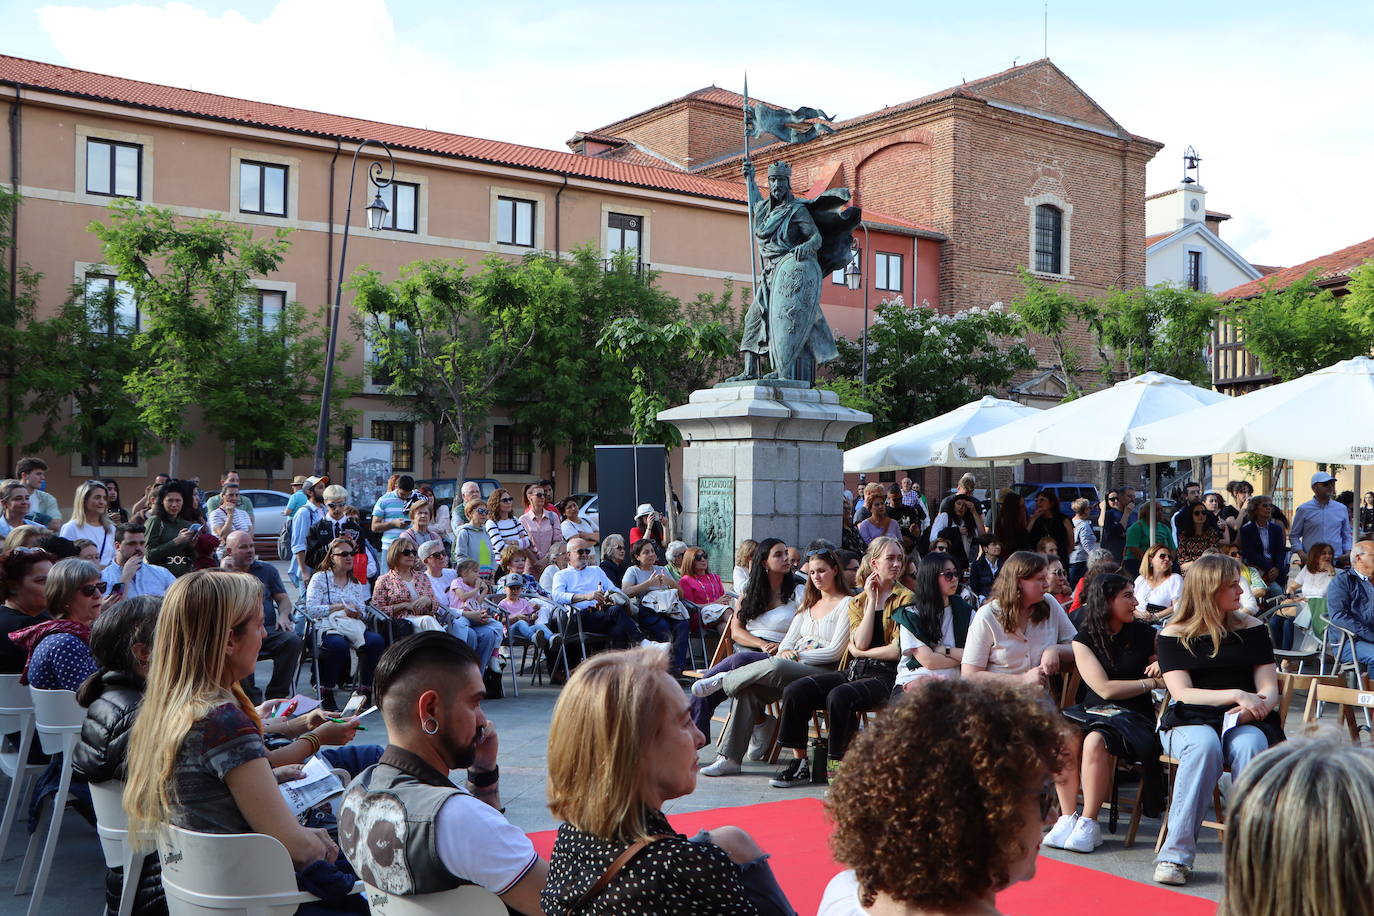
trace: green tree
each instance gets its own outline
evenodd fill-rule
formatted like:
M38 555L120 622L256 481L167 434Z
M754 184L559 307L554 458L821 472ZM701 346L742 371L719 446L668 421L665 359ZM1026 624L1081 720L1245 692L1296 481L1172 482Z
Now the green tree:
M35 438L23 446L28 450L48 448L60 454L84 453L94 476L102 473L102 442L137 441L141 450L157 450L156 444L126 388L125 379L139 364L139 356L129 347L136 330L120 299L129 295L113 286L75 284L55 315L43 320L29 320L16 342L16 363L23 366L23 412L41 425Z
M309 321L306 310L297 303L288 303L279 316L263 312L255 296L241 303L229 334L222 338L215 357L223 383L208 390L202 405L207 426L225 441L233 441L237 450L253 452L271 487L275 470L285 458L311 454L314 447L328 329L328 307L321 307ZM358 380L347 376L337 379L333 397L341 403L358 391ZM351 346L341 342L337 358L339 364L350 358Z
M1313 272L1284 289L1267 289L1257 298L1232 303L1228 310L1240 328L1245 347L1259 359L1264 368L1285 382L1348 358L1369 354L1374 337L1358 311L1348 307L1329 289L1321 289ZM1368 274L1361 273L1361 285L1369 281Z
M390 396L430 403L416 409L428 410L448 432L449 450L460 459L460 475L466 478L499 382L529 348L549 297L558 294L552 266L534 259L515 265L493 256L484 261L482 272L470 277L463 262L441 259L417 261L402 267L398 280L385 284L378 272L362 267L349 284L373 349L373 366L390 381L386 391Z
M874 414L873 435L881 436L942 414L985 395L999 395L1018 372L1036 367L1033 353L1020 338L1020 323L997 303L988 308L974 308L942 315L927 307L908 308L900 297L880 304L869 330L868 390L886 393L868 406L849 404ZM830 374L837 379L859 379L862 353L860 344L839 338L840 358L830 365ZM822 387L835 387L833 383L822 382Z
M1368 337L1374 340L1374 258L1368 260L1350 272L1346 293L1342 303L1346 308L1357 328Z
M12 356L0 369L4 409L0 409L0 437L7 443L17 443L20 435L21 403L29 387L26 383L27 375L19 376L13 371L19 367L26 367L26 360L20 358L21 328L32 319L37 299L38 283L42 276L25 264L16 264L11 268L10 256L14 249L14 218L22 201L21 196L0 185L0 347Z
M169 469L174 476L180 473L180 446L189 442L192 434L185 417L188 407L205 402L214 388L227 383L219 351L233 332L241 304L251 292L250 278L267 276L278 268L288 246L286 229L275 230L268 238L257 238L249 231L214 218L180 219L169 209L139 206L135 201L119 200L111 204L108 224L93 222L89 228L101 240L105 260L138 301L144 324L132 343L140 362L126 377L126 385L148 429L171 445Z
M1083 356L1069 338L1073 323L1086 317L1084 304L1060 288L1049 285L1022 267L1017 267L1018 276L1023 286L1023 293L1013 301L1012 308L1026 331L1039 334L1048 339L1067 386L1067 399L1079 398L1083 392L1077 376L1083 371Z
M1100 372L1106 384L1149 371L1156 371L1203 386L1210 386L1210 367L1205 354L1217 319L1219 305L1214 295L1170 284L1113 290L1100 300L1083 303L1080 313L1093 332L1101 361Z

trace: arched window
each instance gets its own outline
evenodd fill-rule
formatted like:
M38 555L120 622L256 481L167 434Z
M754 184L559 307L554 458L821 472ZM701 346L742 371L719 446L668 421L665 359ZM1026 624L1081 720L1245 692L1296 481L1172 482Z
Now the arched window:
M1035 269L1039 273L1061 274L1063 261L1063 210L1051 204L1039 204L1035 210L1034 247Z

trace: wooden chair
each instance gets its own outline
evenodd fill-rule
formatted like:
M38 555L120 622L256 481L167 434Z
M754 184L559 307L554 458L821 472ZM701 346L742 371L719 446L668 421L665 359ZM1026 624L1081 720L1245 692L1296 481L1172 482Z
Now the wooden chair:
M1161 824L1155 847L1156 853L1161 849L1167 836L1169 811L1172 803L1172 776L1181 761L1166 752L1161 754L1160 761L1165 765L1166 789L1166 806L1161 815ZM1219 819L1215 821L1204 819L1200 826L1216 830L1224 836L1226 829L1224 818L1224 810L1219 790L1214 787L1213 794L1213 807ZM1158 710L1161 718L1169 703L1170 698L1166 689Z
M1309 723L1317 721L1321 704L1330 703L1339 706L1339 718L1345 725L1354 744L1360 745L1360 730L1355 720L1354 711L1357 707L1367 713L1374 708L1374 692L1367 689L1352 689L1342 686L1335 686L1324 683L1317 683L1309 693L1304 713L1304 721Z
M1314 686L1321 685L1336 687L1346 687L1345 678L1335 675L1304 674L1293 672L1282 672L1278 674L1280 693L1279 713L1282 724L1286 724L1294 693L1299 690L1306 690L1310 701Z

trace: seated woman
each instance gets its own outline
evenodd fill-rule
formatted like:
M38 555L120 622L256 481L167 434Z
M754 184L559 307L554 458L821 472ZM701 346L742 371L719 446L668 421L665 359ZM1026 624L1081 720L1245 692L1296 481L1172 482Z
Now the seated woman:
M157 626L144 699L130 733L124 805L129 815L129 842L142 851L153 847L160 827L170 824L194 831L225 834L264 833L281 841L298 873L311 868L315 886L325 882L319 873L335 862L339 849L324 829L302 827L278 790L257 710L249 702L238 682L252 673L263 638L262 583L248 574L203 570L181 577L166 593ZM357 718L341 724L329 722L302 734L287 750L298 762L321 748L326 730L346 742L356 733ZM366 912L359 897L349 895L300 908L299 913Z
M870 515L857 525L860 536L866 548L877 537L888 537L899 541L901 535L899 523L888 514L887 489L882 483L870 483L864 489L864 499Z
M1076 706L1065 710L1065 715L1086 731L1082 749L1083 811L1063 848L1082 853L1092 852L1102 841L1097 818L1107 798L1117 758L1144 764L1145 776L1140 797L1144 813L1156 817L1163 807L1163 773L1159 762L1160 746L1155 734L1155 712L1151 690L1165 686L1155 656L1155 628L1135 618L1136 600L1130 583L1123 575L1107 574L1094 577L1087 586L1081 627L1073 642L1073 653L1084 685Z
M636 621L645 637L656 642L672 642L671 669L675 677L691 665L689 646L690 618L673 616L670 610L681 609L685 615L685 607L675 600L680 594L680 588L663 566L657 564L657 551L651 539L645 538L634 543L630 549L632 565L626 569L620 585L623 592L632 599L637 610Z
M709 566L709 558L705 550L699 547L688 547L683 553L678 567L680 592L684 598L699 607L703 626L714 627L730 609L725 597L725 587L719 575L711 572Z
M1159 724L1164 751L1180 761L1173 785L1173 796L1168 815L1167 835L1156 859L1155 882L1172 885L1186 885L1195 856L1197 833L1225 764L1236 780L1253 757L1284 739L1283 728L1275 709L1279 698L1273 648L1267 627L1242 611L1239 563L1219 554L1200 558L1189 571L1173 620L1157 635L1158 660L1172 701ZM1222 733L1227 713L1237 713L1235 725Z
M334 692L346 678L351 665L351 654L356 651L358 663L358 682L361 692L370 693L377 662L386 643L381 634L367 629L365 608L370 596L370 588L356 579L354 558L357 548L352 538L340 537L331 541L318 571L312 575L307 587L304 614L313 621L320 635L318 664L322 702L327 709L342 709Z
M1374 849L1374 822L1368 815L1368 800L1374 796L1374 757L1368 749L1333 740L1293 740L1256 757L1233 785L1227 811L1227 830L1224 841L1225 873L1219 916L1283 916L1296 913L1369 914L1369 877L1371 866L1369 850Z
M559 540L549 547L542 559L538 558L533 549L528 549L531 556L536 556L536 566L542 565L542 570L539 574L539 584L546 592L553 593L553 580L558 572L568 567L568 551L566 541ZM533 568L528 571L534 573Z
M548 880L540 900L547 916L650 913L660 916L699 916L703 914L794 914L769 870L765 853L744 832L732 827L717 828L690 839L675 832L661 810L666 802L692 793L697 779L697 752L706 740L692 722L683 693L667 674L664 653L651 648L594 655L575 670L555 705L548 739L548 794L550 811L562 820L550 859ZM604 736L599 744L587 741L587 735Z
M0 553L0 617L0 674L20 674L26 665L28 653L9 639L10 634L51 619L46 612L45 587L55 556L40 549L13 548Z
M704 697L720 691L733 698L734 705L717 744L719 754L715 762L701 770L704 776L719 776L739 773L747 750L753 750L760 756L767 753L772 736L770 728L761 734L756 747L750 748L763 707L780 699L785 686L801 678L836 670L849 639L851 597L844 586L841 562L833 550L813 551L804 566L807 582L801 603L775 656L729 671L704 678L691 685L694 696ZM811 781L804 751L773 781L787 780L787 786Z
M810 721L816 709L826 710L828 769L837 767L856 728L858 713L884 705L894 690L900 647L894 613L914 601L914 595L897 581L906 563L900 540L880 536L871 543L859 573L864 589L848 603L849 641L838 671L806 676L790 683L783 691L778 744L793 751L794 756L806 748Z
M1049 556L1046 572L1049 583L1048 594L1055 598L1061 606L1067 608L1072 599L1072 590L1069 585L1069 578L1062 558L1058 556Z
M1178 560L1181 571L1186 574L1193 562L1208 550L1218 548L1223 541L1221 524L1200 500L1193 500L1186 508L1182 517L1178 518Z
M560 530L564 540L569 541L574 537L580 536L594 545L601 541L600 531L596 523L590 520L579 516L579 503L576 497L568 496L557 506L562 515Z
M1047 692L1049 679L1067 669L1074 657L1070 645L1076 632L1059 602L1048 594L1047 559L1040 553L1018 552L1009 557L994 585L992 600L978 610L971 625L961 664L962 677L1032 688L1048 710L1055 708ZM1079 752L1077 735L1069 735L1066 741L1066 764L1055 779L1062 816L1046 837L1045 844L1062 849L1077 820L1078 773L1077 760Z
M624 536L617 534L610 534L601 543L601 560L599 565L606 574L608 579L613 582L622 582L626 570L629 564Z
M1087 579L1093 575L1101 575L1109 572L1124 575L1120 565L1110 551L1102 547L1090 552L1085 574L1075 585L1070 602L1066 607L1072 621L1078 626L1077 619L1074 614L1079 611L1083 603L1083 593Z
M816 916L864 916L868 914L925 914L929 916L998 915L995 896L1009 885L1034 878L1042 831L1054 801L1049 782L1060 766L1061 719L1012 685L926 678L920 688L906 693L857 737L830 790L828 807L836 824L831 843L837 859L850 867L830 880Z
M704 672L707 678L775 656L797 612L800 596L795 593L799 583L791 573L785 541L769 538L755 546L749 577L739 599L739 609L730 619L728 630L735 652ZM724 695L697 696L695 690L691 705L694 723L703 734L709 736L712 716Z
M1137 617L1147 623L1156 623L1172 615L1174 606L1182 591L1184 581L1182 576L1173 572L1173 552L1167 544L1159 543L1147 548L1139 564L1139 573L1134 583L1134 592L1138 606Z
M39 622L9 634L10 640L28 654L20 682L41 689L75 690L98 668L89 648L90 628L104 606L113 600L105 594L107 587L95 563L71 557L54 564L49 572L44 590L48 614L52 619Z
M901 652L895 685L900 690L913 689L919 680L929 677L958 677L973 609L959 594L959 569L949 554L931 552L923 558L917 568L912 590L915 598L910 606L899 609L894 615L900 628L899 641Z
M1335 575L1334 562L1334 548L1329 544L1320 541L1310 547L1307 561L1288 582L1287 595L1304 598L1301 606L1281 606L1268 623L1277 648L1290 648L1294 645L1297 628L1310 629L1311 612L1306 603L1308 598L1324 598L1328 587ZM1246 585L1250 585L1253 581L1245 575Z
M737 597L743 595L748 583L755 555L760 543L752 538L741 541L737 548L735 558L735 565L732 572L732 593Z
M397 620L405 620L411 629L395 632L396 639L413 631L437 630L443 628L438 618L443 610L435 598L427 576L416 562L417 548L408 538L397 537L386 550L387 571L375 580L372 597L373 605L381 612Z
M457 575L456 570L448 565L448 552L442 541L431 540L421 544L417 551L417 558L425 572L436 600L442 605L447 605L449 587Z

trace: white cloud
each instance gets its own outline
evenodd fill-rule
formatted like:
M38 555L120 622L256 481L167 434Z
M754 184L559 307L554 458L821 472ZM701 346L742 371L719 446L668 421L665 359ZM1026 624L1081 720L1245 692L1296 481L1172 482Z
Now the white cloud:
M843 118L908 99L1042 55L1040 4L936 16L933 5L855 11L841 23L821 0L801 0L783 16L721 0L700 0L689 7L631 0L530 4L475 0L461 4L376 0L281 0L258 20L233 10L214 15L185 2L110 7L46 6L37 11L42 25L66 62L76 67L225 94L558 149L576 130L594 128L712 82L737 90L746 65L755 95L788 105L813 104ZM1179 180L1183 147L1197 146L1210 207L1234 214L1222 235L1255 262L1289 265L1367 238L1374 193L1365 162L1374 140L1367 87L1374 84L1374 64L1363 51L1374 13L1345 11L1339 31L1315 15L1298 19L1287 5L1244 11L1194 6L1185 25L1167 7L1151 12L1057 0L1051 13L1050 52L1057 64L1130 130L1167 143L1149 168L1149 191L1164 190Z

